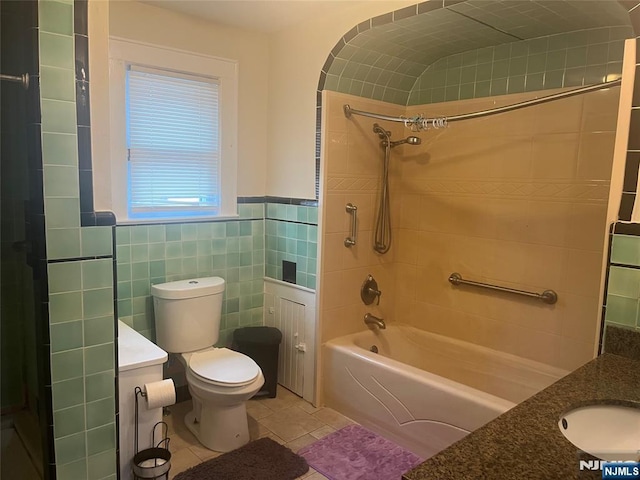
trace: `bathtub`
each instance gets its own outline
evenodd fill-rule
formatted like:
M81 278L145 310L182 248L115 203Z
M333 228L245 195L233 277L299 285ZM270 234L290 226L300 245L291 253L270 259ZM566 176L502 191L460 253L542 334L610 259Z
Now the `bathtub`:
M430 457L557 380L569 372L511 355L399 324L380 331L367 331L333 339L323 346L323 360L324 398L326 405L350 417L355 421L392 440L424 458ZM370 351L374 345L378 353Z

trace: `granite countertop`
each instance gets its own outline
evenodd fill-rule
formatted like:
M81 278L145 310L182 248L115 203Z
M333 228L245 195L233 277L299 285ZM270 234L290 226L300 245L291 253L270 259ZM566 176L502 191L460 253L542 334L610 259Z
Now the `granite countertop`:
M563 413L576 406L587 404L592 400L621 400L640 402L640 361L612 354L603 354L495 419L403 475L403 480L496 479L538 479L542 480L561 479L601 479L601 471L579 471L579 450L563 436L558 427L558 421ZM594 459L582 453L581 459Z

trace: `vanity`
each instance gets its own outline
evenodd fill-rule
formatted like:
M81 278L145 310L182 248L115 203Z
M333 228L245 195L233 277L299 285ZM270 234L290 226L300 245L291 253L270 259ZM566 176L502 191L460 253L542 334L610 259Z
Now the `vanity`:
M403 480L466 479L538 479L542 480L561 479L602 479L601 470L580 470L580 461L596 461L595 457L581 452L561 432L562 418L578 407L597 404L640 408L640 360L609 353L605 353L495 419L403 475ZM597 416L594 415L593 431L598 433ZM601 433L606 433L607 426L602 426ZM637 434L640 441L640 422Z

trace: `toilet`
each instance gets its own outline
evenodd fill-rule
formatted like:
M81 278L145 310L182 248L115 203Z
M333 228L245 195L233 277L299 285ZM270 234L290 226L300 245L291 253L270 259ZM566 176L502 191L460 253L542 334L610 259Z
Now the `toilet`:
M223 295L225 287L224 279L217 277L208 277L151 285L151 293L154 299L154 307L157 345L168 352L177 354L185 368L188 385L193 401L193 409L185 417L185 424L205 447L220 452L231 451L249 442L246 401L259 391L265 381L260 367L248 356L226 348L213 347L219 337Z

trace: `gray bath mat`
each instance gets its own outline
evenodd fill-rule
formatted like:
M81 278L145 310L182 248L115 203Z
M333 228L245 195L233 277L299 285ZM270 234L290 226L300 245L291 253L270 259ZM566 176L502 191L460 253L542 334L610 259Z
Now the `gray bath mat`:
M305 459L297 455L287 448L269 438L265 437L251 442L237 449L200 464L176 475L173 480L292 480L302 475L308 471L309 467Z

